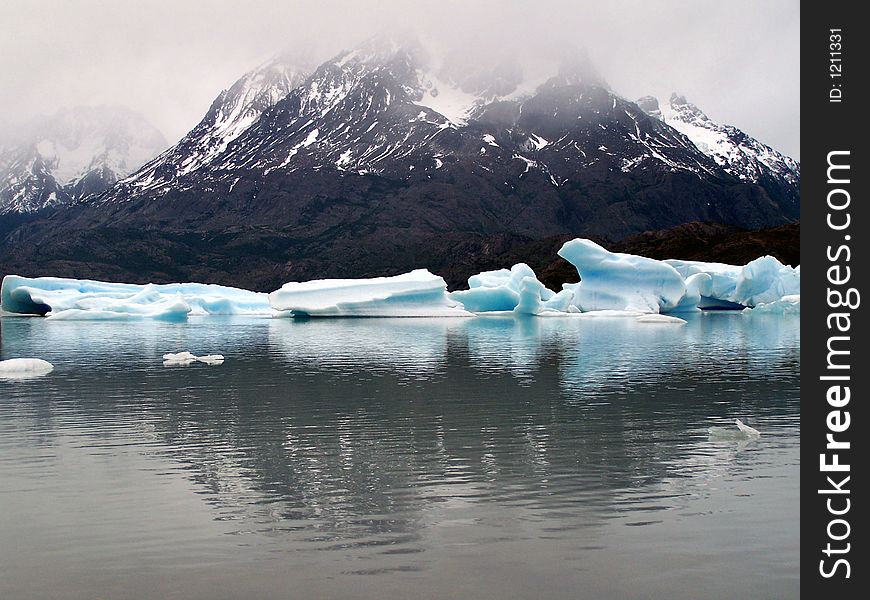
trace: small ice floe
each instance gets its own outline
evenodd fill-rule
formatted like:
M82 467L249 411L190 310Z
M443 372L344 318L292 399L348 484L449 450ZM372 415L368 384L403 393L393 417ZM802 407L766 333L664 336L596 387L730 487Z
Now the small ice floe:
M24 379L43 376L52 371L54 367L50 362L41 359L33 358L18 358L0 361L0 379Z
M199 357L187 351L176 353L169 353L163 355L164 366L186 366L198 361L209 365L216 365L224 363L224 356L219 354L212 354Z
M211 365L215 365L222 364L225 359L223 355L217 354L212 354L199 357L196 357L196 361Z
M744 434L749 437L757 437L762 434L756 429L746 425L739 419L736 419L735 422L740 432Z
M672 316L660 314L648 314L636 318L635 321L639 323L647 323L670 324L682 325L687 323L687 320Z
M719 427L710 427L709 432L710 438L716 440L745 440L758 438L761 434L758 430L743 423L739 418L734 421L738 429Z

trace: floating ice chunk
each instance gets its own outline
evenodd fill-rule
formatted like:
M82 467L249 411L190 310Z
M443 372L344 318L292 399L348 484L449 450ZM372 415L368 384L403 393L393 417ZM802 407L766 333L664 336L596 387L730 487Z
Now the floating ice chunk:
M575 296L572 290L563 289L559 292L554 294L551 298L542 302L544 310L543 312L572 312L571 309L578 310L570 304Z
M469 289L450 293L451 298L463 304L466 309L478 313L513 312L519 314L535 315L553 311L566 312L573 296L573 292L564 290L558 294L547 288L537 279L533 270L524 263L519 263L510 268L484 272L468 278Z
M785 296L779 300L767 303L762 303L757 305L753 308L745 308L743 312L750 315L773 314L777 315L792 314L800 315L800 294L795 295L789 295Z
M678 317L660 314L648 314L636 318L635 321L641 323L677 324L682 325L688 322Z
M222 355L218 354L211 355L207 355L198 357L197 356L196 361L211 365L215 365L222 364L226 358Z
M800 294L800 272L779 262L775 257L765 256L754 260L743 267L736 285L734 301L751 307L759 304L773 302L781 299L785 296Z
M267 294L216 285L192 283L139 285L48 277L34 278L6 275L0 288L0 306L9 313L50 315L56 319L119 319L142 318L182 319L189 314L242 314L271 315ZM76 311L61 317L61 312Z
M737 429L720 427L713 427L709 428L709 437L713 440L739 440L744 441L750 439L756 439L762 435L757 429L745 425L740 419L736 419L735 422Z
M615 310L629 310L651 313L667 312L678 305L686 292L684 278L671 266L659 261L639 256L610 252L590 240L578 238L565 243L557 253L574 265L581 277L581 282L562 286L574 292L573 303L582 311Z
M184 351L177 353L168 353L163 355L163 361L193 361L197 360L197 357L189 351Z
M514 311L518 314L536 315L544 310L541 296L546 287L533 276L527 276L522 279L519 285L519 299Z
M735 422L740 432L744 434L749 437L757 437L762 434L756 429L746 425L739 419L736 419Z
M197 356L188 351L176 353L163 354L164 366L186 366L196 362L200 362L211 365L215 365L222 364L225 359L223 355L217 354L213 354L202 356Z
M792 268L781 263L773 256L763 256L741 267L719 263L708 263L697 261L664 260L686 278L698 273L706 273L711 276L710 286L702 289L700 307L705 308L738 308L773 302L785 296L800 294L800 267Z
M402 275L367 279L337 279L287 283L278 290L269 294L270 306L283 316L296 317L434 317L473 316L449 296L443 278L435 275L424 269L419 269Z
M685 279L686 292L677 305L668 312L694 312L700 310L699 306L704 296L709 296L712 283L712 278L710 274L700 272L691 275Z
M191 311L191 307L180 294L163 295L158 292L144 290L126 299L118 299L94 297L84 298L78 301L75 308L70 308L57 312L53 310L46 315L48 320L116 320L139 319L147 318L152 319L174 321L183 321Z
M620 310L604 309L606 310L601 310L586 312L577 312L578 316L586 319L631 318L635 319L650 314L641 311L629 310Z
M466 310L478 313L492 312L513 311L519 303L520 299L518 291L513 290L506 286L482 286L450 293L450 297L463 305Z
M42 376L47 374L53 370L54 366L49 362L42 359L34 358L17 358L0 361L0 378L7 379L21 379Z
M704 299L725 300L733 302L734 292L742 267L719 263L713 263L697 261L687 261L670 259L663 262L675 268L686 280L693 275L705 272L711 279L709 284L703 286L701 307L705 306Z

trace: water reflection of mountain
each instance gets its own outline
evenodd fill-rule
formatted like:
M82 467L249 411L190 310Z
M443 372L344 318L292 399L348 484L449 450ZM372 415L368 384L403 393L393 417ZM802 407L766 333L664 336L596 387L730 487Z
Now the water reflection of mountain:
M748 415L778 427L778 415L798 412L799 326L798 319L755 319L723 314L693 316L687 326L649 326L622 320L524 319L293 321L261 319L204 320L187 324L62 324L33 319L2 319L2 357L41 355L56 363L56 371L39 382L18 385L18 403L2 406L3 417L24 423L34 443L51 444L51 435L72 431L86 438L124 440L140 447L143 453L181 465L219 517L270 535L292 535L321 547L418 543L422 526L451 506L484 507L493 501L534 519L556 518L562 530L603 523L621 503L633 501L633 490L648 489L674 478L720 472L725 459L697 460L710 452L705 428L717 419ZM228 361L219 367L163 368L159 356L172 350L224 353ZM681 501L677 496L657 500L663 509Z

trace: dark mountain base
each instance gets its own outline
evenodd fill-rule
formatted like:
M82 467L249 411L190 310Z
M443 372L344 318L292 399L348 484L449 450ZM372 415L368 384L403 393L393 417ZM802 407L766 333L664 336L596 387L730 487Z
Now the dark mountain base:
M537 240L514 234L480 235L471 234L413 235L408 233L382 236L382 244L361 246L351 237L323 248L333 260L317 255L318 248L307 242L303 251L293 240L265 228L248 227L217 235L194 233L170 233L144 230L104 229L70 237L43 250L27 246L28 252L17 252L13 239L0 261L0 275L14 273L29 276L58 276L138 283L192 281L215 283L269 292L288 281L332 277L369 277L396 274L423 267L444 276L451 289L464 288L468 277L485 270L508 267L519 262L527 262L550 289L560 289L562 283L579 280L575 269L555 254L564 242L576 236L565 234ZM599 238L592 238L613 251L633 253L658 259L677 258L742 264L767 253L790 265L799 265L800 223L749 232L729 225L695 222L664 230L649 232L614 242ZM287 256L307 256L286 261Z

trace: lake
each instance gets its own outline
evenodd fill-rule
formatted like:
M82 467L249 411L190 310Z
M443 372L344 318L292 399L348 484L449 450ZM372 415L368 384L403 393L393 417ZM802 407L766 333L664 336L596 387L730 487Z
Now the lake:
M182 323L53 322L38 318L1 318L0 358L37 357L51 361L56 369L40 379L0 380L0 598L561 598L799 598L799 318L712 312L688 315L686 325L642 324L624 319L533 318L307 320L201 317ZM163 366L162 353L225 354L223 365ZM737 417L763 432L757 440L710 437L710 427L733 428Z

